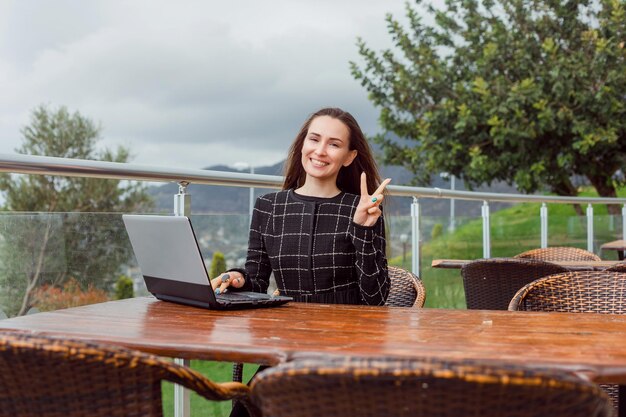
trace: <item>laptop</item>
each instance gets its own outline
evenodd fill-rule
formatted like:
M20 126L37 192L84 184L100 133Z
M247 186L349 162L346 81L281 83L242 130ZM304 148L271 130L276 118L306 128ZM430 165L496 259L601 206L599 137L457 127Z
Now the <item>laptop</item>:
M291 297L266 294L246 291L230 291L224 294L216 295L212 289L210 281L190 219L184 216L132 215L121 215L148 291L161 300L211 309L240 309L281 305L293 299Z

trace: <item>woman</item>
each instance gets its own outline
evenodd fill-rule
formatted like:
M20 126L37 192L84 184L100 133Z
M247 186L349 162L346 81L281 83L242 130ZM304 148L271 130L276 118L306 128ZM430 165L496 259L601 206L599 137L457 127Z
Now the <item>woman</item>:
M380 180L370 148L357 122L349 113L337 108L325 108L316 112L307 119L291 146L286 164L286 173L282 191L264 195L257 199L252 218L247 259L244 269L233 269L212 280L212 286L216 293L238 289L266 292L272 271L280 294L293 297L295 301L341 304L384 305L389 291L384 225L380 204L384 197L383 192L390 179L386 179L376 188Z

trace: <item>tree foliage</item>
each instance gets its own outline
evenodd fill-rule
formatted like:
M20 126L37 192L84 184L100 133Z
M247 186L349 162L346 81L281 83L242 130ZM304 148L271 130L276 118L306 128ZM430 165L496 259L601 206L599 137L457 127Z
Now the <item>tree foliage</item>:
M61 286L72 276L85 290L91 285L107 291L111 290L119 269L132 255L120 215L111 213L143 211L151 207L152 202L143 185L115 180L39 175L2 174L0 178L0 189L4 194L4 212L0 226L0 254L2 307L11 315L26 313L33 304L33 294L40 285ZM118 162L127 162L130 155L128 149L121 147L115 152L95 148L101 128L77 112L70 114L66 108L51 109L41 105L33 111L30 124L22 129L23 142L17 153Z
M380 110L380 125L387 131L374 139L383 146L385 162L408 167L414 174L414 183L428 184L432 174L446 171L475 186L498 180L516 185L523 192L549 191L561 195L578 195L571 178L577 174L586 177L601 196L616 197L616 186L622 185L626 145L626 6L625 0L477 0L445 0L445 7L438 9L417 0L415 7L407 4L405 25L388 14L388 29L395 48L375 52L360 38L358 42L362 63L351 62L353 76L368 90L370 99Z

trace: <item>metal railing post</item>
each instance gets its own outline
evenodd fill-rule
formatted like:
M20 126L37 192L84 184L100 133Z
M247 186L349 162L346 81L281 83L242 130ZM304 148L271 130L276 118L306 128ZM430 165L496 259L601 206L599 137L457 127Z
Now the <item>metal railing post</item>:
M187 188L190 182L184 181L179 181L179 193L174 195L174 216L189 216L191 213L191 194L187 194Z
M450 202L450 222L448 226L448 230L452 232L456 230L455 206L455 199L451 197ZM455 175L451 175L450 180L451 181L450 186L451 190L455 190Z
M249 223L251 224L252 217L254 209L255 200L254 199L254 187L250 187L249 192ZM254 166L250 165L250 173L253 174L255 173Z
M177 384L174 384L174 417L188 417L191 415L190 408L190 399L189 390ZM174 361L177 364L188 367L190 366L190 359L175 358Z
M412 228L411 239L412 248L411 246L412 254L412 272L421 278L420 269L420 258L421 254L420 245L420 211L419 200L413 196L413 201L411 205L411 214Z
M482 214L483 226L483 258L491 258L490 243L490 214L489 205L487 201L485 200L481 209Z
M174 195L174 216L190 216L191 212L191 195L187 193L187 187L190 183L186 181L180 181L178 194ZM174 417L190 417L190 398L189 391L185 388L177 384L174 384ZM180 365L186 366L190 366L190 359L175 358L174 362Z
M626 240L626 203L622 208L622 239L625 240Z
M593 253L594 249L594 237L593 212L593 208L591 204L588 204L586 212L587 222L587 250Z
M548 244L548 209L546 203L542 203L540 210L541 230L541 248L547 248Z

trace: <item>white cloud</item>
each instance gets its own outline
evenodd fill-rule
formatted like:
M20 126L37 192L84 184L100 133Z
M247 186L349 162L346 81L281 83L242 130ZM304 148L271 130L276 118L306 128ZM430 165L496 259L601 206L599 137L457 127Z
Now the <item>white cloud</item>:
M30 111L42 103L54 106L64 105L103 125L102 146L130 145L138 163L199 168L213 164L252 160L258 165L274 163L281 159L300 125L310 112L327 105L344 107L355 115L367 132L374 133L376 129L376 113L366 98L366 93L350 75L348 61L358 59L356 39L359 35L376 48L391 45L384 19L386 11L402 17L405 0L384 1L276 0L260 2L250 0L226 2L208 1L71 1L0 0L0 92L0 152L12 152L20 143L19 128L27 123Z

